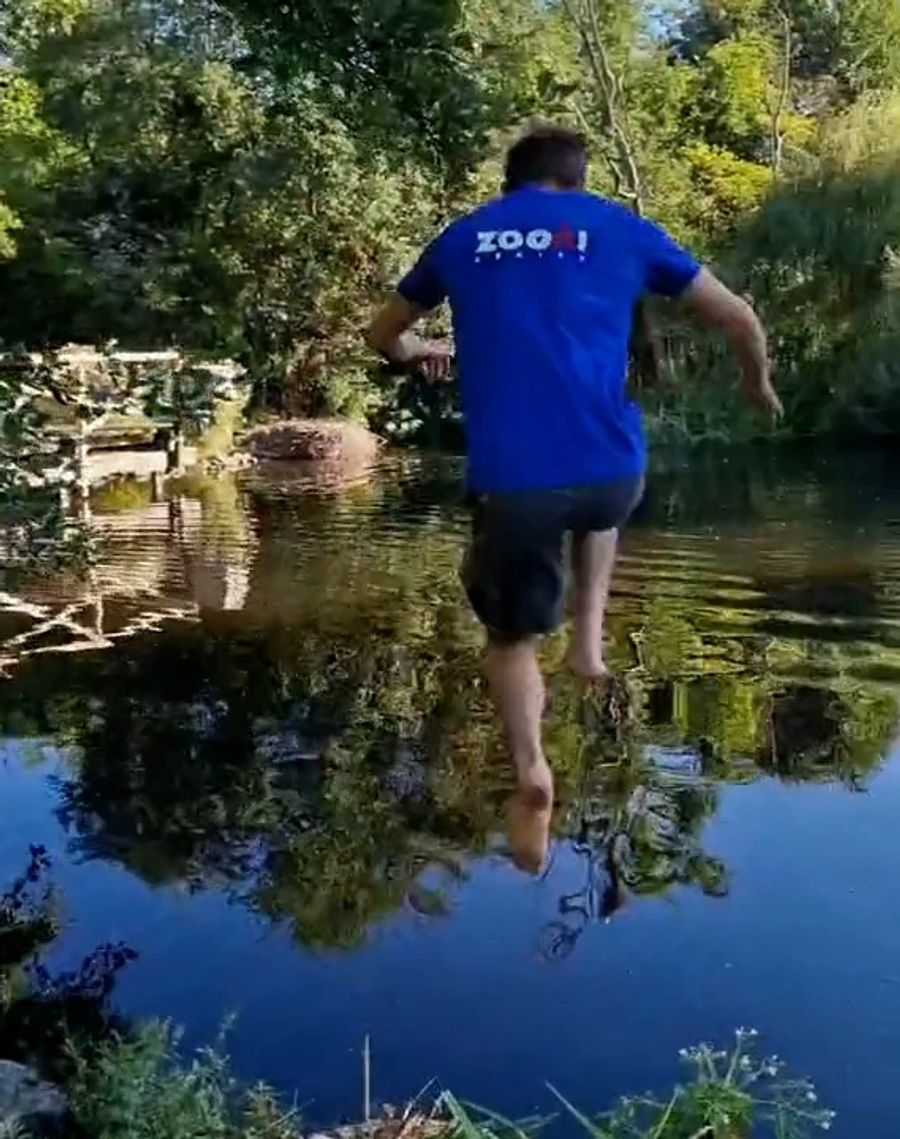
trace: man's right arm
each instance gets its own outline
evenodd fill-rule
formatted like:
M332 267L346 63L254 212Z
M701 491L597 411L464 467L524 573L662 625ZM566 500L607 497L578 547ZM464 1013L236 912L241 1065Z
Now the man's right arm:
M446 299L446 290L442 278L438 248L439 240L430 244L412 269L398 285L396 290L376 315L369 328L368 337L369 344L393 365L417 365L429 379L446 380L450 378L453 354L449 344L443 340L430 340L419 337L412 330L415 323L426 314L439 306Z
M704 268L696 276L681 296L682 302L690 313L703 324L724 334L738 360L743 376L743 389L750 400L776 420L783 414L782 404L771 382L771 371L766 333L752 306L725 286L713 273Z
M391 363L399 366L408 365L419 366L428 379L445 380L449 378L453 352L445 340L425 340L411 331L412 327L428 311L423 307L412 303L399 293L394 293L376 314L370 326L367 338L371 347Z

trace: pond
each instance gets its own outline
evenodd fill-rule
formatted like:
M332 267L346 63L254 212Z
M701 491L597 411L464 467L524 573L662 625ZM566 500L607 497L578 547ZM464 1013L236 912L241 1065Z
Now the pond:
M231 1013L230 1051L242 1078L265 1078L296 1098L314 1123L360 1116L362 1041L370 1035L376 1099L399 1103L435 1078L461 1095L515 1116L552 1108L547 1081L586 1109L601 1110L620 1094L667 1086L678 1076L678 1049L750 1025L839 1111L836 1135L894 1136L896 1062L900 1047L900 757L894 751L900 705L900 488L890 452L861 455L707 455L660 470L624 545L610 613L612 684L585 689L565 673L563 637L546 644L550 699L546 737L560 792L549 868L538 878L521 873L510 860L503 816L512 781L480 678L480 633L465 608L455 572L467 531L456 461L399 458L347 488L283 470L182 483L162 502L140 485L101 493L93 503L102 556L88 576L10 577L4 584L0 695L0 884L20 871L30 842L47 846L64 901L65 930L51 961L68 968L99 943L122 939L139 954L118 979L114 1002L128 1016L165 1016L185 1025L188 1046L210 1042Z

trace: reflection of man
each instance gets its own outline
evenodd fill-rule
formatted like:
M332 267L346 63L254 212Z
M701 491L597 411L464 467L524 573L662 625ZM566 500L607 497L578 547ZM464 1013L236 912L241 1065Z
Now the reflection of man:
M474 535L464 571L469 597L489 636L487 668L493 696L509 738L521 788L535 804L552 796L552 779L540 745L544 690L536 655L536 639L562 621L564 596L563 537L571 532L575 586L575 628L570 660L575 671L589 679L603 674L603 624L619 529L627 520L642 495L646 454L639 410L626 396L627 355L635 304L646 292L681 298L688 311L725 334L737 355L748 396L772 414L781 410L770 380L765 333L752 310L654 224L584 190L587 168L586 146L578 135L550 126L527 134L508 153L505 194L452 224L434 240L373 322L369 341L393 363L418 366L434 380L449 375L450 351L446 342L423 340L409 330L421 316L450 299L468 439L468 480L474 500Z

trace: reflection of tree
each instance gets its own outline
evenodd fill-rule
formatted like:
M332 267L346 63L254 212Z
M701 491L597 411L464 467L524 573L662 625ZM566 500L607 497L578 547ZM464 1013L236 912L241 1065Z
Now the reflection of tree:
M99 654L73 677L50 659L19 674L15 706L7 709L8 723L23 734L54 734L74 745L74 770L60 782L60 817L73 834L73 848L83 856L115 859L152 882L180 882L191 888L224 887L274 918L290 920L298 940L317 947L356 944L377 919L404 903L431 917L444 912L447 904L439 886L460 880L465 851L485 845L485 835L458 806L437 800L415 734L424 739L433 732L428 708L443 703L430 668L397 659L396 647L377 639L364 646L308 637L304 641L217 636L188 627L163 640L134 643L130 660ZM416 697L428 696L421 712Z
M675 885L695 885L714 897L727 893L727 873L722 862L704 853L699 832L716 810L716 787L697 771L666 770L648 759L640 764L625 763L600 772L590 788L569 806L565 828L571 839L571 847L584 866L584 885L580 890L563 896L559 903L560 919L549 924L541 934L542 953L553 960L568 954L590 922L607 920L625 905L630 895L643 896L664 892Z
M263 886L255 898L260 908L272 916L288 919L298 941L316 948L351 947L364 941L373 922L407 904L424 916L440 916L449 910L444 887L460 881L464 875L463 854L477 840L465 823L437 805L424 786L406 793L385 779L386 772L362 761L359 753L344 744L327 759L328 779L312 821L272 855Z
M363 636L276 628L260 632L181 626L161 638L134 639L128 657L106 653L82 658L77 670L52 657L28 663L0 695L0 716L16 735L48 735L71 745L72 771L60 784L61 814L81 855L118 860L149 881L227 890L264 914L289 923L298 942L316 947L357 945L377 920L406 905L432 917L445 911L471 851L484 850L497 826L510 778L484 696L475 686L478 656L452 637L442 649L399 639L386 613L383 630ZM659 679L638 671L588 694L561 672L552 677L548 745L559 775L560 839L569 840L584 865L585 887L564 901L555 934L563 942L587 922L615 912L626 900L689 883L715 895L725 888L724 868L701 847L700 830L715 808L715 779L743 779L762 770L793 778L848 777L866 772L883 754L897 715L892 698L863 690L841 694L819 687L776 686L764 678L715 674L687 679Z
M644 731L655 741L673 746L687 740L720 778L741 782L767 771L791 779L832 779L853 782L871 773L884 760L900 721L897 699L891 692L857 685L787 684L766 676L755 681L745 676L711 675L648 686Z
M459 516L432 501L443 492L400 470L394 483L374 481L345 495L272 493L251 481L252 516L230 482L216 495L193 487L204 503L201 551L213 561L258 540L244 609L130 639L121 651L28 659L0 692L0 718L11 735L52 737L71 746L71 770L60 783L61 813L80 855L118 860L149 881L227 890L261 912L288 923L297 942L316 947L357 945L375 922L406 905L428 916L444 913L471 851L485 850L496 832L512 778L480 677L480 636L463 609L456 571L462 535ZM704 540L636 533L609 621L619 679L586 692L564 669L565 638L551 638L545 651L550 697L546 737L558 784L557 838L571 843L584 867L584 888L562 902L560 938L617 909L627 899L690 883L714 894L725 888L724 869L701 848L700 831L715 807L715 781L744 781L768 772L780 778L858 780L877 766L894 732L898 708L892 691L855 679L862 649L834 638L773 634L765 623L805 607L807 617L849 608L875 622L884 587L843 570L850 592L836 588L815 609L790 568L752 578ZM889 674L896 649L867 643Z
M844 694L822 687L791 685L776 691L771 698L766 747L759 758L762 766L786 778L803 780L839 778L854 785L867 775L883 758L897 725L897 704L889 694L858 691Z

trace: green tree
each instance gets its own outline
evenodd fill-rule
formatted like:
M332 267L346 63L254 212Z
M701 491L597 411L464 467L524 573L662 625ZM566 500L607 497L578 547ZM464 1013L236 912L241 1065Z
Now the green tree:
M188 51L161 15L154 24L141 12L100 7L72 23L66 34L37 40L26 54L27 69L12 84L32 116L12 139L21 155L8 169L29 171L28 195L13 180L1 188L20 218L19 256L0 269L6 293L35 296L35 305L6 316L0 336L33 344L116 339L145 347L180 342L202 351L235 354L246 360L262 389L274 381L278 395L288 388L296 411L365 411L358 330L364 312L411 254L411 238L424 232L431 190L416 169L367 146L298 84L278 101L225 57ZM21 152L27 140L63 139L68 160L41 179Z

